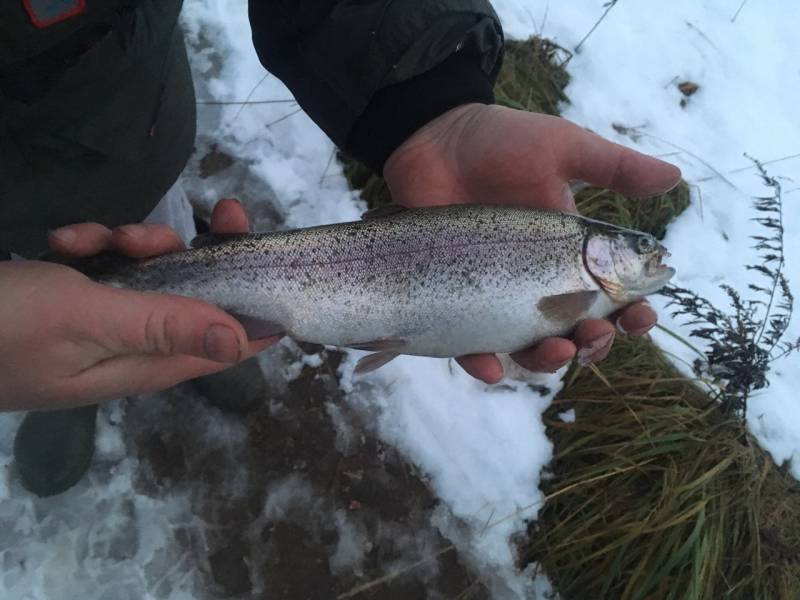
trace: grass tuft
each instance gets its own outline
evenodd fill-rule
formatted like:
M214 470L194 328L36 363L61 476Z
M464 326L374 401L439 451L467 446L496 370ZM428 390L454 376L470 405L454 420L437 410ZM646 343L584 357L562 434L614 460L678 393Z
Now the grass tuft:
M649 340L618 339L609 358L593 370L576 367L567 375L566 386L544 416L554 446L553 477L543 482L545 495L555 494L539 514L522 549L524 563L539 562L563 598L680 599L730 598L786 600L800 598L800 485L789 475L777 467L744 429L739 419L722 414L697 383L684 378ZM557 414L573 408L577 417L574 423L562 423Z
M512 108L553 115L559 115L561 106L569 101L564 91L570 80L565 67L573 55L547 38L533 37L524 41L509 41L506 46L504 63L495 86L496 103Z

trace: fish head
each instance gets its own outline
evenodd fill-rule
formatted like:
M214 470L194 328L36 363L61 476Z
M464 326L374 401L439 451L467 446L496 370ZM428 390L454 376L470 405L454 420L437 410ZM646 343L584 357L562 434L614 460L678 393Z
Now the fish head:
M610 227L601 229L588 235L585 241L584 252L584 262L587 270L607 294L615 301L621 303L628 303L658 291L675 275L675 269L663 264L663 259L669 255L667 249L648 233Z

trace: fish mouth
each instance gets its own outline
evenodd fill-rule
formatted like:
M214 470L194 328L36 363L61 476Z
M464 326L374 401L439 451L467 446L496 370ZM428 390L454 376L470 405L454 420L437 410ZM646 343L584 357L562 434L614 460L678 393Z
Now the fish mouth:
M665 247L659 245L659 247L646 264L646 274L651 277L663 280L665 282L669 280L675 273L675 269L663 263L663 259L672 256Z

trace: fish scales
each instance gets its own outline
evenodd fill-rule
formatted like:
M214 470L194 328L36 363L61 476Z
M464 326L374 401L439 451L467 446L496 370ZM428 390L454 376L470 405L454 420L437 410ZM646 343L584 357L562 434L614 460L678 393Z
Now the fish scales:
M503 206L456 205L445 207L409 210L378 218L267 234L250 234L137 263L106 280L116 286L189 296L215 304L236 315L270 322L297 340L349 347L391 347L399 353L444 357L479 352L509 352L520 350L545 337L565 334L574 327L576 320L546 314L540 307L542 299L589 292L597 294L582 316L604 316L625 302L611 299L588 270L584 254L589 235L609 227L574 215Z

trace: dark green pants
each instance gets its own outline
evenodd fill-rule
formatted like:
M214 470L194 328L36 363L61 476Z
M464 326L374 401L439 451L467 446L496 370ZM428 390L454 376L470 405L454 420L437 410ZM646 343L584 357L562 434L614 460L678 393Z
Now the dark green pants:
M181 173L193 149L195 130L195 98L182 34L175 22L181 1L173 0L151 9L145 1L140 17L137 31L127 40L112 32L63 75L48 94L30 104L0 95L0 247L30 258L46 249L46 233L53 228L76 222L95 221L110 226L141 221L152 209Z
M131 14L130 27L110 32L39 97L20 99L7 92L0 96L0 261L6 249L32 259L46 249L46 233L55 227L92 220L110 226L140 221L147 216L178 177L192 151L195 132L195 98L182 34L176 23L182 0L142 0ZM22 485L38 495L47 496L63 492L77 482L88 467L93 453L96 406L72 410L28 414L15 439L15 458Z

